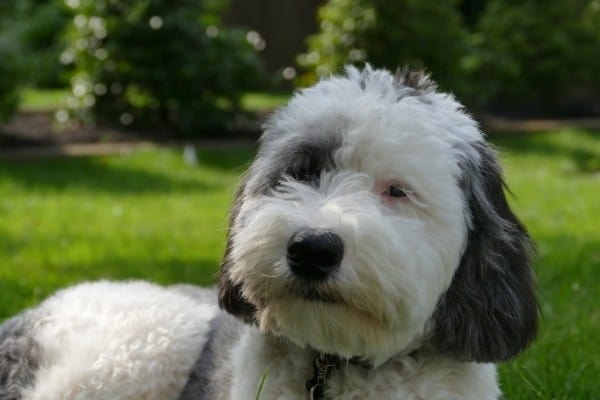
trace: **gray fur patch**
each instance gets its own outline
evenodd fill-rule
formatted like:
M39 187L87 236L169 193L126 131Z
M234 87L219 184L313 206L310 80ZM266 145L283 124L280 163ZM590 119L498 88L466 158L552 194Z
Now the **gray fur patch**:
M458 359L481 362L495 362L504 361L519 353L535 338L537 330L538 308L535 293L535 284L531 262L531 241L524 227L511 210L504 194L504 184L494 151L483 143L474 143L469 152L476 151L478 158L468 154L462 162L463 178L461 185L467 205L469 231L466 248L449 289L442 298L433 317L434 325L432 344L444 353Z
M228 400L230 396L229 389L231 385L232 368L230 358L230 352L239 338L243 323L231 315L221 312L218 316L211 320L209 338L191 372L188 382L180 395L179 400Z
M308 183L313 183L316 187L322 171L334 168L333 153L341 145L342 139L341 133L321 134L300 134L278 135L268 132L263 137L262 144L257 157L249 171L246 189L251 195L264 195L277 186L285 175L297 180Z
M407 87L411 88L415 90L415 95L421 95L437 91L437 86L427 73L422 70L412 70L407 67L396 69L394 79L396 86L400 88Z
M32 328L34 323L39 317L39 311L33 310L19 315L3 323L0 327L0 400L16 400L21 399L21 392L26 388L32 385L39 365L39 356L40 350L38 345L34 340L31 335Z

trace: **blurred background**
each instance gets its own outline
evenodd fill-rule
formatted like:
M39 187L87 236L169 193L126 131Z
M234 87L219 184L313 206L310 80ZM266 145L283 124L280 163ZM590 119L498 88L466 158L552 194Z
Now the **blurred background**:
M471 111L501 153L513 205L537 243L537 266L543 322L538 342L520 358L501 367L500 377L507 399L600 399L600 300L600 0L236 0L0 0L0 320L38 302L60 287L90 279L147 279L162 283L184 282L211 285L223 251L228 207L236 184L255 151L262 120L274 109L287 101L295 89L309 85L349 64L390 68L407 65L428 70L443 90L450 91Z

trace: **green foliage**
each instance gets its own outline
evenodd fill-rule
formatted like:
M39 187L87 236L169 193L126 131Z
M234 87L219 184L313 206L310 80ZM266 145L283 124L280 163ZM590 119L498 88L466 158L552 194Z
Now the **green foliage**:
M26 0L22 2L27 6L21 23L22 29L22 44L27 62L27 83L31 86L49 88L59 88L68 85L68 78L69 68L63 63L59 62L64 45L62 38L62 34L70 18L63 0Z
M599 0L547 1L485 0L439 1L401 0L394 2L383 0L329 0L319 9L320 32L308 38L308 51L298 57L298 62L305 70L298 83L304 85L313 83L317 78L338 71L343 64L368 62L375 66L393 69L399 66L425 67L442 88L453 91L468 106L527 116L543 114L558 115L588 115L600 113L600 6Z
M461 25L461 19L454 0L429 1L413 0L401 0L393 2L385 0L329 0L318 12L321 31L308 39L308 52L299 56L298 63L307 70L300 80L302 84L312 83L316 78L338 71L345 63L360 63L366 61L375 66L393 69L399 66L426 67L442 86L456 88L461 86L460 59L464 53L467 42L466 32Z
M74 71L72 79L73 98L71 104L73 111L89 121L99 117L127 125L148 126L167 126L182 134L197 134L208 129L223 127L237 109L241 93L261 84L261 67L255 52L243 31L220 27L218 15L223 2L191 0L173 2L166 0L121 1L105 0L66 0L75 15L67 35L68 47L61 57L73 61Z
M572 114L578 111L568 108L591 106L595 100L600 107L600 1L576 0L566 2L561 0L537 1L519 1L491 0L479 22L478 31L474 38L477 52L474 58L473 73L477 86L486 88L487 95L494 105L502 110L502 104L509 104L512 108L533 105L540 111L558 114L565 112ZM589 113L594 111L589 109L580 111ZM577 105L572 102L581 99Z
M61 49L60 44L60 36L68 15L62 7L62 0L21 0L17 2L0 2L0 119L8 119L16 110L19 103L21 87L27 85L60 86L66 83L59 78L65 70L58 61Z
M4 30L0 32L0 121L9 119L16 110L19 103L19 88L23 78L23 63L16 38L17 36L14 30ZM0 18L0 24L4 23Z
M10 39L0 36L0 120L8 120L17 108L19 101L19 82L22 77L21 68L21 63L19 57L18 49L10 43Z
M23 62L19 44L20 33L18 24L15 21L15 16L20 15L22 10L19 3L7 2L0 2L0 121L8 120L16 110L19 103L19 88L24 76L23 71Z

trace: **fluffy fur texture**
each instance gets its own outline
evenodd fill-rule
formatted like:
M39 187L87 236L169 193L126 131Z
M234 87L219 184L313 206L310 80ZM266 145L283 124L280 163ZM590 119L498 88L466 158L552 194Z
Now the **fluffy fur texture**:
M438 92L433 82L423 73L402 71L395 75L368 67L361 71L348 67L345 76L332 77L296 94L287 106L277 111L266 125L258 155L241 184L233 206L227 248L219 278L219 303L231 316L215 312L207 295L192 288L164 289L144 287L151 295L146 301L132 302L131 289L108 283L71 289L42 305L41 310L52 317L34 317L35 323L6 325L11 338L20 338L17 361L0 367L0 377L14 370L13 378L5 378L24 399L49 398L47 393L69 393L65 398L116 398L141 399L162 398L238 400L255 398L262 378L266 376L260 399L306 399L305 383L313 374L312 362L318 353L336 354L343 360L323 388L328 399L496 399L500 395L493 363L514 357L530 343L536 334L537 312L528 235L507 204L500 167L475 122L451 95ZM290 268L290 238L305 230L330 233L343 242L343 258L324 278L313 279ZM347 361L358 358L373 367L366 368ZM116 301L121 294L130 300ZM81 307L71 306L85 300Z
M17 337L35 344L37 350L35 376L21 383L28 383L20 388L19 398L26 400L117 399L151 399L162 400L177 397L186 383L191 369L207 339L209 321L217 312L216 304L203 304L174 290L168 290L142 282L119 283L100 282L80 285L57 293L35 310L36 317L26 316L27 332Z

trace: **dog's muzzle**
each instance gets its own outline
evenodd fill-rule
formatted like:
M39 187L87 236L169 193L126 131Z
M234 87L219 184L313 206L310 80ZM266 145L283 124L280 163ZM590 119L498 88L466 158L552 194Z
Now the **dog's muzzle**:
M287 249L287 261L290 268L296 276L309 281L318 281L326 279L329 275L339 267L343 257L344 251L344 244L342 240L336 233L329 231L317 229L303 229L292 235L288 242Z

